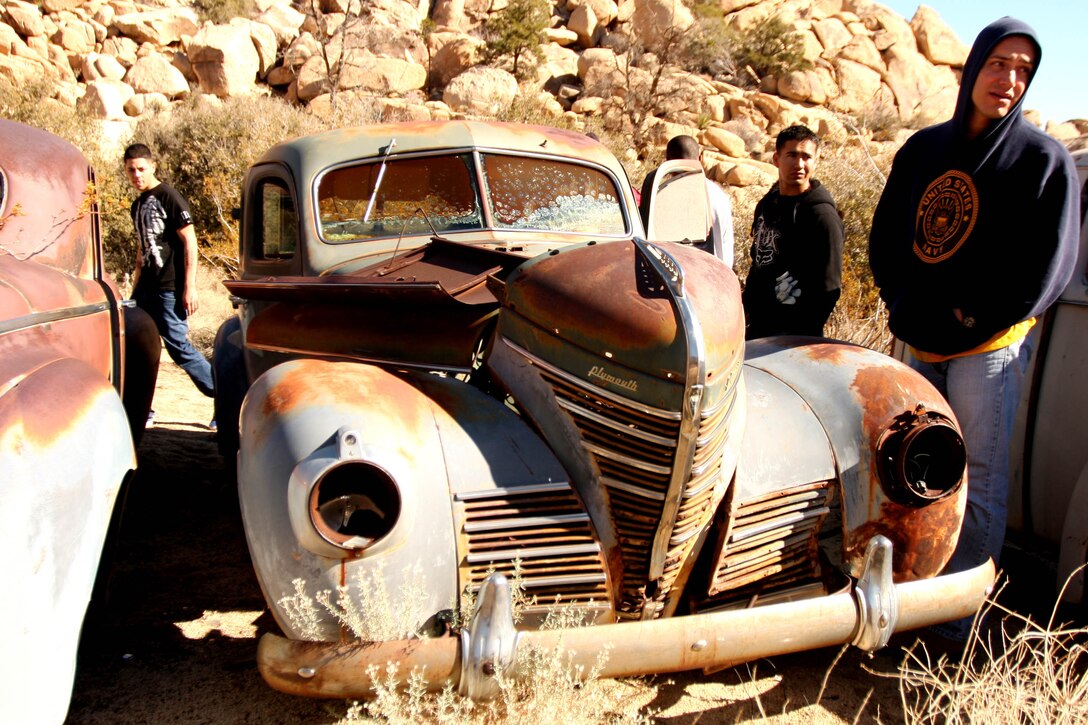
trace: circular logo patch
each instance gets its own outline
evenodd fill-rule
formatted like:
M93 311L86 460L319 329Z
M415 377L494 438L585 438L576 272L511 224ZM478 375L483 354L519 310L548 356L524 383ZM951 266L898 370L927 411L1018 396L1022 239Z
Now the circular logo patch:
M930 184L925 191L918 206L914 251L921 260L931 263L939 262L955 253L970 234L977 218L978 196L972 180L966 173L953 170L945 173Z

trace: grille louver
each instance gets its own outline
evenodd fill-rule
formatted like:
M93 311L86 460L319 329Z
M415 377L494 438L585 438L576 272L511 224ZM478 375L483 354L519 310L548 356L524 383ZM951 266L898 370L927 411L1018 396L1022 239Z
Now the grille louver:
M559 603L587 605L591 602L606 608L609 597L604 561L599 544L594 537L588 514L568 482L549 483L460 493L455 495L455 504L462 508L460 519L463 523L459 544L461 549L461 582L474 593L492 571L514 578L515 562L520 562L520 578L526 594L537 599L541 605Z

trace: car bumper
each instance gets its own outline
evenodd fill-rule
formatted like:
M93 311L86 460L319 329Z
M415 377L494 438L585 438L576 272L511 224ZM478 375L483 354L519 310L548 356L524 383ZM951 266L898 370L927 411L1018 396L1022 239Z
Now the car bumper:
M517 677L517 649L528 647L546 651L562 650L572 666L583 666L587 672L596 667L600 677L622 677L696 669L714 670L759 658L851 643L868 650L880 649L892 633L916 629L975 614L993 589L995 568L991 561L968 571L898 584L864 573L851 590L817 598L751 608L681 616L667 619L541 631L515 631L509 615L509 591L504 582L481 590L472 624L461 636L372 643L338 643L297 641L270 634L263 635L258 648L258 667L269 686L286 693L314 697L363 698L372 694L371 673L382 675L388 662L396 663L403 678L413 671L421 673L431 689L441 689L447 682L457 685L461 693L482 700L496 693L495 674ZM598 661L600 651L609 650L602 667Z

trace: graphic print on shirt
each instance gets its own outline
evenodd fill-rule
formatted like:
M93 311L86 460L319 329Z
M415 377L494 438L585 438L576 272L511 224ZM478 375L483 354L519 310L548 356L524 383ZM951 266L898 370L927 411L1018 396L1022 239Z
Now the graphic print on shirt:
M762 216L756 220L753 232L753 266L758 267L764 267L772 264L778 256L778 242L781 236L781 231L766 224Z
M163 254L164 250L163 239L167 215L159 199L153 195L149 195L140 206L137 212L135 223L137 233L143 248L143 261L145 267L151 264L153 269L160 270L164 268Z
M914 252L921 260L928 263L936 263L953 255L970 235L978 216L978 193L970 176L958 170L950 170L940 176L927 187L918 204Z

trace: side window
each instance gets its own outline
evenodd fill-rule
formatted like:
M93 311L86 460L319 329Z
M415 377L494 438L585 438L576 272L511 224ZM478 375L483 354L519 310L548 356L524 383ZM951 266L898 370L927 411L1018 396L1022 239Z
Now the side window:
M285 183L281 179L269 178L260 182L255 199L259 207L256 211L254 248L250 251L254 259L278 261L292 259L296 253L298 241L298 216L294 201Z

